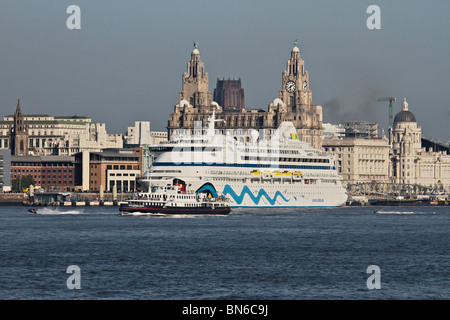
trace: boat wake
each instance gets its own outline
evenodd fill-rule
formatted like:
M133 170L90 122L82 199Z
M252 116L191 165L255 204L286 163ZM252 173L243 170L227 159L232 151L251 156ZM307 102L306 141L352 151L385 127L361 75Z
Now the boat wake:
M138 212L134 212L132 213L121 213L122 216L133 216L150 217L171 218L192 218L206 216L226 216L228 215L224 215L212 214L211 215L205 214L170 214L158 213Z
M119 214L123 216L165 216L165 214L158 213L140 212L123 212Z
M379 214L383 214L402 215L412 215L429 214L435 214L435 212L414 211L391 211L379 210L375 210L374 213Z
M56 215L75 214L83 214L84 212L84 210L82 209L78 209L62 210L58 208L52 208L44 207L46 208L42 208L36 209L36 214L47 215Z

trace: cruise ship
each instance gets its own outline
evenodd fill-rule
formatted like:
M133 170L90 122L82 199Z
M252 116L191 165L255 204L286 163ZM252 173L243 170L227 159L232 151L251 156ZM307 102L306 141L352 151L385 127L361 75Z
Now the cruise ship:
M305 207L333 207L345 205L347 198L346 190L335 167L333 155L324 153L314 149L307 143L299 140L296 129L291 121L282 122L278 129L268 135L263 136L255 130L250 133L248 141L241 142L229 134L223 134L215 130L215 122L224 120L216 119L213 111L206 128L190 134L179 134L169 142L152 147L152 151L158 153L151 166L139 183L144 190L148 190L153 186L171 186L176 182L192 192L205 193L212 197L225 197L229 199L231 208L242 207L253 208L266 207L288 208Z

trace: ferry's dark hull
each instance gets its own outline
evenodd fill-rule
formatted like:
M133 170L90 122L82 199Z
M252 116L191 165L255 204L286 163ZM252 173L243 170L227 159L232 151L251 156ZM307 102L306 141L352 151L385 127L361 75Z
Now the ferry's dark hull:
M195 215L225 215L229 214L231 210L230 207L221 207L217 208L208 207L186 208L174 208L152 207L137 207L131 206L127 204L121 204L119 210L120 212L125 214L128 213L140 213L167 214L174 215L179 214L186 215L190 214Z

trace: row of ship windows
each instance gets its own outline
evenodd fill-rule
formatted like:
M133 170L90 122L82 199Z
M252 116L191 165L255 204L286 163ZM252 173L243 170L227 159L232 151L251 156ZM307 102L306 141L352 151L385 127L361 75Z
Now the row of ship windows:
M209 146L203 147L199 146L187 147L186 148L182 147L167 147L151 147L149 151L158 152L170 152L174 150L177 151L207 151L211 152L215 151L217 152L222 151L222 147L216 146L213 147ZM251 149L245 148L240 152L255 153L261 153L284 154L299 154L299 150L289 150L269 149L265 150L257 149Z
M144 202L138 202L135 204L145 206L147 205L156 207L160 207L164 204L160 202L152 202L148 203ZM187 203L182 205L185 207L198 207L198 204L192 203L194 204Z
M222 151L222 147L209 147L211 146L204 147L198 146L186 147L182 147L178 146L170 147L162 146L164 147L151 147L148 149L152 152L164 152L181 151L185 152L190 151L208 151L210 152L215 151L217 152Z
M299 153L298 150L286 150L280 149L282 150L276 149L269 149L265 150L259 149L250 149L246 148L242 151L249 153L267 153L286 154L297 154Z
M335 170L335 167L323 166L314 166L294 165L278 165L278 168L285 169L304 169L331 170ZM272 164L253 164L249 165L243 164L225 164L226 167L246 167L267 168L271 168Z
M244 177L244 179L222 178L212 178L213 181L225 181L229 182L231 181L235 182L238 181L244 183L248 182L247 181ZM314 179L306 179L302 180L292 180L297 183L301 183L304 182L304 184L316 184L318 180ZM337 180L326 179L322 179L321 182L324 184L337 184ZM266 182L265 180L255 179L251 179L251 182L258 182L256 183ZM275 181L280 182L282 178L276 178L277 180ZM273 182L266 181L269 183L273 184ZM289 188L289 184L285 184L288 186Z
M179 199L196 199L196 196L187 196L181 195L183 196L177 196L174 198Z
M321 158L294 158L276 157L278 158L273 157L253 156L242 156L241 158L242 160L263 161L267 161L288 162L295 162L316 163L329 163L329 159Z
M237 163L222 163L216 164L204 162L199 164L193 163L181 163L159 162L154 162L153 165L154 167L159 166L171 166L176 165L190 166L194 164L198 166L198 165L202 166L209 165L219 165L222 167L234 167L239 168L244 167L249 168L271 168L273 165L269 163L263 164L259 164ZM317 165L313 166L309 165L310 166L304 165L286 165L280 164L276 167L279 169L306 169L329 170L335 170L335 166L321 166Z

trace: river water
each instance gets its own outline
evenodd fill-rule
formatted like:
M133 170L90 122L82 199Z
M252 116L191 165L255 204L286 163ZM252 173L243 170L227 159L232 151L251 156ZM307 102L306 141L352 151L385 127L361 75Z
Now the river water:
M119 216L117 207L57 207L37 208L37 214L28 213L25 207L0 207L0 299L89 299L152 300L192 299L197 300L220 299L232 300L247 299L301 300L322 299L450 299L450 207L352 207L317 209L234 209L229 216ZM370 289L368 283L378 283L380 289ZM69 283L79 285L79 289L69 289ZM369 266L378 267L378 274L373 271Z

